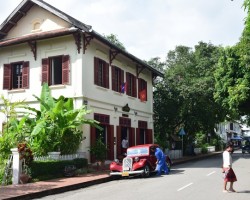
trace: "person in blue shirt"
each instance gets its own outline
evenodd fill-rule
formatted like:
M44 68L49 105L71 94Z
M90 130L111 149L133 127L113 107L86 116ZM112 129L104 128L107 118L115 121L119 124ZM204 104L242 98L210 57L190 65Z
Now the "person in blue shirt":
M165 174L169 174L169 172L168 168L166 164L166 157L162 150L158 147L152 147L152 151L154 152L157 159L156 163L156 167L157 175L161 175L161 173L163 170Z

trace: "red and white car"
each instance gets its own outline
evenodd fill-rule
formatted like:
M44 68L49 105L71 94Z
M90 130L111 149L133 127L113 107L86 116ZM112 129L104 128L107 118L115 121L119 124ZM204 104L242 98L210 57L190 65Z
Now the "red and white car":
M156 164L157 160L153 151L152 153L150 149L154 146L155 147L160 147L156 144L145 144L143 145L139 145L131 147L127 149L127 153L125 159L124 157L121 163L118 159L117 159L110 164L110 175L113 176L121 176L126 177L131 176L140 175L143 177L148 177L153 172L155 172ZM169 166L171 165L171 160L167 157L166 161Z

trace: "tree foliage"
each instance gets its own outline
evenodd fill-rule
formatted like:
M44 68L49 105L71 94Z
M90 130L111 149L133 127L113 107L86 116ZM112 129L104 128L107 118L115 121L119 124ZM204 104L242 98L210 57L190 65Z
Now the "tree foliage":
M216 68L220 53L220 48L209 43L199 42L192 51L191 48L184 46L177 46L174 50L169 52L167 56L166 65L167 67L163 81L159 82L156 86L154 93L155 133L162 135L161 139L166 139L168 135L178 133L181 127L184 127L185 131L191 136L198 132L202 131L204 133L213 133L213 129L215 124L225 117L225 112L220 105L215 102L213 97L215 80L213 74Z
M125 51L126 49L124 45L122 44L124 43L121 43L117 36L117 35L111 33L110 35L104 35L105 38L115 45L121 49Z
M35 113L35 121L36 123L32 130L31 135L31 147L33 148L33 152L43 155L50 151L61 151L62 154L67 154L76 152L82 139L83 132L79 129L78 130L79 126L85 124L89 124L97 127L97 122L93 120L84 118L86 114L90 113L90 111L86 109L85 105L77 109L74 108L73 102L73 98L66 98L63 96L61 96L57 99L53 98L50 93L50 90L47 84L43 84L42 90L40 98L34 95L40 104L40 111L33 108L27 108Z
M155 69L161 72L165 72L164 71L166 67L166 63L162 62L160 58L161 57L155 57L153 58L152 58L148 61L146 61L148 65L149 65Z
M215 92L214 96L217 102L221 104L225 108L229 110L232 118L239 117L245 115L249 119L250 113L250 14L249 10L250 6L250 0L245 0L243 5L245 10L247 11L247 16L245 20L245 26L241 37L239 42L234 46L225 48L222 52L219 62L218 68L215 73L215 77L216 83L215 88ZM250 122L248 119L248 124Z

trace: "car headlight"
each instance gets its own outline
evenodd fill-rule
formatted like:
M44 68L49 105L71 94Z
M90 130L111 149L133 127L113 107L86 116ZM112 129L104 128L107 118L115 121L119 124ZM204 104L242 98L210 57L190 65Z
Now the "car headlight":
M135 157L135 161L138 162L140 160L139 157Z

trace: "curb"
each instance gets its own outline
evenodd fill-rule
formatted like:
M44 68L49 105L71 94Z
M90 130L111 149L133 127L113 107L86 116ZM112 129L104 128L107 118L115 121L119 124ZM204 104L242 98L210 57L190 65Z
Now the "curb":
M102 178L95 180L89 181L81 183L75 184L70 185L61 187L59 188L55 188L48 190L41 191L23 195L2 199L5 200L29 200L31 199L44 197L50 195L58 194L64 192L75 190L87 187L94 185L103 183L108 182L113 180L113 178L111 177L104 177L106 178Z

